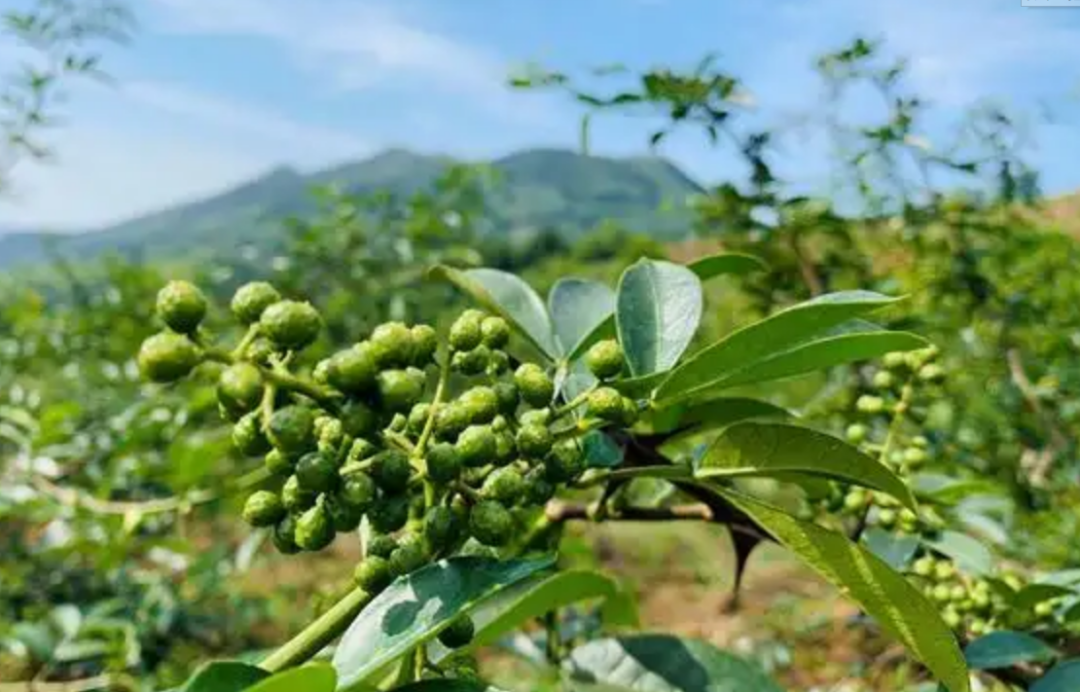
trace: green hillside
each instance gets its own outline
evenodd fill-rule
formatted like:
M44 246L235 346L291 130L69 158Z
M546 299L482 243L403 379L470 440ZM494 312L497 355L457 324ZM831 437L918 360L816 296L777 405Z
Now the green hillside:
M279 168L249 182L206 199L157 212L110 227L64 237L22 233L0 237L0 267L32 264L47 258L47 239L52 238L56 252L82 259L112 251L135 257L185 256L210 252L227 255L248 243L271 246L282 236L281 218L291 215L303 215L311 209L311 187L333 182L358 193L384 189L403 195L429 184L452 160L445 157L421 155L402 150L389 150L371 158L304 175L288 167ZM604 219L617 219L632 228L669 240L686 235L689 217L683 206L686 197L702 188L667 160L653 157L613 158L587 156L569 151L538 149L515 153L489 163L502 180L489 194L493 227L503 232L522 228L555 227L573 236Z

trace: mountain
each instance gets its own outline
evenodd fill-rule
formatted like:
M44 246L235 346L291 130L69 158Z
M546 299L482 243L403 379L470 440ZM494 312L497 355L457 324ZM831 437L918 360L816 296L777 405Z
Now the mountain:
M231 253L246 244L272 245L283 238L282 218L291 215L304 215L312 210L311 186L335 182L348 190L361 193L384 189L403 195L429 185L453 160L447 157L424 155L395 148L366 159L307 174L284 166L216 195L135 218L110 227L61 236L26 232L0 233L0 269L47 260L49 248L73 258L85 259L111 251L134 257L182 257L204 252ZM492 190L488 199L494 228L500 231L553 226L569 234L580 233L606 217L621 221L630 227L666 239L684 236L690 219L683 203L689 194L700 192L702 188L668 160L655 157L607 158L554 149L533 149L514 153L488 163L501 174L502 183Z

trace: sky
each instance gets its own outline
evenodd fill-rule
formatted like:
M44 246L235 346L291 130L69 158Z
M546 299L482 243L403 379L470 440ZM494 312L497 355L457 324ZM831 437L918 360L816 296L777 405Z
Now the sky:
M56 160L16 166L13 193L0 199L0 227L88 230L216 192L284 164L308 171L395 147L480 160L535 146L576 147L581 108L562 95L514 92L505 86L510 72L529 61L573 73L613 62L641 69L659 65L691 69L706 53L717 53L719 65L745 81L758 109L780 122L796 122L821 96L810 67L814 57L859 35L884 39L889 53L909 58L911 87L933 103L942 132L975 101L989 96L1031 115L1033 139L1029 157L1040 167L1046 191L1060 194L1080 187L1080 8L1026 8L1017 0L130 0L139 23L131 43L104 53L111 83L75 85L63 106L63 125L48 134ZM717 182L732 174L732 157L711 149L701 137L679 137L660 150L702 183ZM615 156L646 152L648 123L608 116L593 123L593 152ZM782 173L813 188L825 178L828 164L824 148L795 140L783 152ZM24 55L10 39L0 38L0 75ZM0 11L27 4L24 0L0 0Z

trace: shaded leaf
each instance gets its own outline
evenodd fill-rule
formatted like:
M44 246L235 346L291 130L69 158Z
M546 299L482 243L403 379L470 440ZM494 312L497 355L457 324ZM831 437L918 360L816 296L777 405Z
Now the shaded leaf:
M637 377L665 371L673 367L688 346L698 327L703 307L703 295L700 281L695 274L684 266L664 261L642 259L624 271L620 278L616 300L616 325L620 343L625 353L631 375Z
M486 309L503 317L525 338L551 360L558 356L552 324L543 301L529 285L513 274L490 268L460 270L438 264L430 273L453 284Z
M987 575L993 570L994 562L993 556L987 548L977 540L959 532L946 530L941 533L937 539L923 541L927 546L951 558L962 571L975 575Z
M793 415L790 411L761 400L744 397L720 397L699 402L687 402L651 410L639 428L647 431L652 434L660 434L684 429L689 434L696 434L724 427L740 421L758 418L788 418Z
M824 295L778 312L771 316L736 331L700 351L679 365L660 386L655 395L656 400L676 399L705 388L754 363L784 352L814 336L879 308L895 303L898 299L867 291L848 291Z
M764 261L752 255L740 253L720 253L700 258L686 265L692 271L703 281L725 274L732 275L743 275L757 271L765 271L768 267Z
M594 281L576 278L563 278L556 282L548 295L548 309L552 322L559 352L568 360L574 360L590 346L589 340L614 314L615 294L607 285Z
M1044 642L1026 633L1007 630L993 632L972 641L964 650L965 657L970 668L978 670L1005 668L1021 663L1047 661L1056 657L1058 653L1055 649Z
M969 692L970 686L967 669L959 647L950 629L942 622L936 606L930 602L905 578L867 550L853 543L841 534L799 519L773 506L741 493L722 488L713 488L716 492L745 513L778 541L858 604L887 632L905 645L911 654L925 665L950 692Z
M395 688L395 692L505 692L500 688L491 686L484 682L459 679L439 679L419 682L401 687Z
M870 551L893 569L900 571L907 566L919 548L920 542L918 536L906 535L901 535L872 526L863 533L863 540Z
M808 428L781 423L741 422L726 428L707 450L695 469L695 477L702 478L744 476L773 476L791 473L810 474L863 486L888 493L914 510L915 502L903 480L887 467L840 439Z
M368 604L345 633L334 654L333 664L338 673L340 687L347 687L367 679L395 660L434 637L458 614L469 611L501 590L552 566L554 559L500 561L481 557L459 557L439 561L398 579Z
M1028 692L1074 692L1080 688L1080 658L1060 663L1051 669L1030 687Z
M586 434L582 439L582 446L588 468L612 468L621 465L623 458L623 449L603 431L594 430Z
M268 672L255 666L235 661L216 661L203 664L181 689L185 692L237 692L248 688L271 675Z
M593 641L576 648L564 663L568 686L575 690L603 690L607 692L784 692L757 667L744 659L718 649L707 642L666 635L637 635Z
M1011 604L1012 609L1027 611L1032 609L1040 603L1052 599L1076 594L1075 590L1054 584L1028 584L1018 591L1012 599Z
M302 690L306 692L334 692L337 680L335 669L328 663L310 663L303 666L278 673L248 689L248 692L296 692Z

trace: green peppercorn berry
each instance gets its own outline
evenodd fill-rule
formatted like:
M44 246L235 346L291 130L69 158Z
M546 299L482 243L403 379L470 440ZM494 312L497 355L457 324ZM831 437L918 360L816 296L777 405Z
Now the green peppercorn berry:
M939 365L935 363L931 363L921 367L917 374L919 379L925 382L934 383L939 383L945 380L946 374L945 370Z
M484 386L478 386L465 391L458 399L457 403L466 409L470 422L474 424L483 424L491 422L499 411L499 401L496 393L492 388Z
M495 463L503 465L512 461L517 457L518 451L514 436L508 430L504 430L495 434L496 444Z
M369 594L374 595L379 593L383 590L393 581L394 575L386 558L373 555L369 555L357 566L354 572L354 581L357 586Z
M586 353L584 359L586 365L591 373L599 379L604 380L618 376L622 371L624 364L624 354L618 342L613 339L608 339L597 342Z
M337 471L338 466L333 456L320 452L311 452L302 456L299 460L296 467L295 476L303 489L317 493L331 490L337 485L339 478Z
M482 342L492 349L501 349L509 342L510 336L510 329L508 324L503 318L496 316L484 317L480 324L482 338Z
M281 553L287 555L291 555L300 552L300 548L295 541L295 531L296 519L291 515L287 515L275 526L271 534L272 541L276 549Z
M885 401L880 397L869 395L861 395L856 402L856 408L861 412L869 414L878 414L885 410Z
M315 448L316 440L314 430L314 414L310 408L298 405L291 405L279 409L272 414L268 423L267 434L274 447L286 453L292 453L299 454Z
M511 382L499 382L492 385L492 390L495 392L498 404L498 411L507 416L513 416L516 411L519 404L519 395L517 387Z
M457 455L462 464L467 467L478 467L494 462L497 451L497 444L494 432L487 426L471 425L460 434L455 445Z
M452 350L464 352L473 350L480 345L483 337L482 322L485 316L481 311L469 309L462 313L451 326L449 333L449 343Z
M888 352L883 357L882 362L885 367L891 370L899 370L905 368L907 364L906 352Z
M298 546L304 550L311 551L317 551L326 547L333 541L335 534L331 519L325 505L325 501L320 500L313 506L303 512L296 520L295 539Z
M492 547L499 547L505 545L510 538L513 531L513 520L509 511L501 504L492 500L482 500L473 506L469 513L469 532L480 544Z
M471 350L454 352L451 358L451 368L456 371L467 376L474 376L484 373L490 363L491 357L491 351L486 346L482 344Z
M481 490L482 496L486 499L495 500L506 506L513 506L521 499L525 491L525 481L521 475L516 469L509 467L496 469L486 478Z
M287 476L293 473L296 465L296 459L276 449L271 449L266 455L264 462L265 467L271 474L282 476Z
M455 402L441 406L436 416L435 431L439 437L445 439L456 438L469 424L469 410Z
M201 355L196 345L185 336L167 332L161 332L146 339L142 344L137 356L137 362L140 370L145 377L154 383L170 383L185 377L201 362Z
M887 529L892 528L896 523L898 519L897 512L891 509L883 509L878 512L877 521L880 526Z
M259 281L248 283L238 288L232 299L230 307L236 318L244 325L249 325L258 322L264 311L271 305L279 301L281 297L277 290L269 283Z
M956 573L955 566L950 562L946 560L939 560L935 566L934 576L937 580L942 581L952 578Z
M943 603L950 600L951 590L947 584L938 584L933 587L931 594L932 600Z
M911 447L904 450L903 456L904 462L913 468L919 467L927 461L928 456L925 450L917 447Z
M314 504L317 498L317 493L304 488L301 484L296 475L292 475L287 479L282 488L281 495L283 504L288 511L292 513L297 513L310 507Z
M475 634L475 629L474 624L471 618L468 614L460 614L451 621L449 625L438 634L438 640L444 646L450 649L455 649L463 647L469 644L472 640Z
M359 401L350 401L341 407L338 418L341 422L344 434L353 437L362 437L376 432L378 421L377 415L369 405Z
M389 423L383 431L387 431L397 433L402 433L406 431L408 424L408 418L404 414L399 412L393 415Z
M286 511L279 494L266 490L262 490L252 493L246 500L242 513L242 518L250 525L254 527L264 527L276 524L285 517Z
M342 479L339 495L342 500L351 506L362 512L367 510L375 501L377 494L377 487L374 480L366 473L362 472L350 473L350 474Z
M868 430L866 426L855 422L847 427L845 434L848 441L853 444L858 444L864 441L868 435Z
M521 426L518 431L515 440L518 451L526 457L538 459L542 458L551 450L553 443L553 437L547 426L530 423Z
M219 377L216 391L219 402L228 409L241 413L245 413L253 410L259 405L263 394L263 385L262 376L259 370L255 365L245 362L241 362L230 366L223 371Z
M633 399L624 395L621 399L621 415L619 422L625 427L631 427L638 421L640 414L638 403Z
M544 470L538 468L529 472L525 479L525 503L536 506L545 504L554 497L556 490L555 486L544 478Z
M1040 618L1047 618L1054 614L1054 605L1053 601L1043 601L1038 603L1034 607L1034 614Z
M392 412L402 412L407 411L423 397L426 380L423 372L415 369L408 370L387 370L380 372L377 378L380 401L385 409Z
M911 439L911 444L915 447L923 450L928 449L929 445L929 440L925 436L916 436Z
M317 446L319 451L336 456L340 448L346 437L340 420L332 417L322 428L319 432Z
M407 417L407 430L412 434L417 435L421 434L426 426L431 413L431 404L424 402L413 405Z
M367 545L365 554L368 556L375 556L387 559L398 546L398 542L393 536L384 534L373 536Z
M525 426L537 425L542 426L547 426L551 419L552 413L551 408L544 407L523 412L519 418L520 425Z
M885 390L891 389L895 385L896 381L892 373L886 370L883 370L876 373L873 378L872 383L876 389Z
M961 615L955 610L945 609L942 614L942 619L949 628L954 630L960 626L962 622Z
M412 362L413 356L413 348L412 333L409 327L401 322L388 322L379 325L373 330L368 340L379 368L404 368Z
M341 533L353 531L357 529L363 516L363 512L350 502L342 494L327 494L325 505L333 527L335 531Z
M545 478L554 483L563 483L573 481L585 470L585 458L576 440L565 440L553 446L552 450L544 461Z
M621 419L624 411L623 407L622 396L618 391L610 387L600 387L588 394L586 403L588 415L603 420L615 422Z
M252 457L266 454L271 448L270 444L262 429L260 417L258 411L254 411L245 415L232 427L232 441L237 450L246 456Z
M514 379L522 399L531 406L536 407L548 406L554 395L554 382L539 365L532 363L522 364L515 372Z
M427 561L427 550L420 540L403 540L390 556L388 560L391 571L395 576L407 575L425 565Z
M510 364L509 356L504 351L494 350L490 352L487 366L485 372L488 376L495 377L501 376L509 370Z
M365 438L359 437L352 442L346 457L347 463L359 462L367 459L375 455L379 449Z
M260 323L263 332L279 350L299 350L311 344L317 338L322 325L322 319L318 312L310 303L290 300L282 300L271 305L264 310L260 318Z
M333 387L347 394L362 394L373 390L375 386L379 369L372 347L369 342L362 342L354 346L335 353L329 360L327 375L327 382Z
M372 477L380 489L389 494L397 494L406 491L412 471L412 467L409 461L409 457L402 451L395 449L390 449L375 455L371 471Z
M259 337L252 342L246 350L246 356L251 361L266 366L270 364L271 357L276 354L276 350L269 340L261 337Z
M963 600L967 597L967 589L962 585L956 584L951 587L950 592L950 598L955 604Z
M167 283L157 294L156 309L158 315L169 328L181 334L191 334L195 332L207 313L207 300L201 291L193 284L187 281L175 280Z
M436 551L440 551L450 546L458 539L461 529L459 516L448 506L439 505L431 508L425 514L423 527L424 535L431 547Z
M435 329L425 323L412 326L410 332L412 344L412 365L422 368L432 363L438 347L438 338Z
M460 475L461 467L461 461L454 445L446 442L441 442L433 445L427 450L426 456L427 474L429 479L436 483L446 483L456 479Z
M408 522L410 505L409 497L405 495L383 496L372 504L367 513L368 519L373 529L378 533L391 533L401 529Z
M844 508L850 512L855 512L861 510L869 505L870 497L861 489L857 488L849 491L844 498Z

